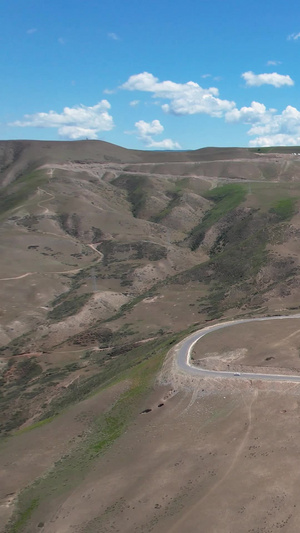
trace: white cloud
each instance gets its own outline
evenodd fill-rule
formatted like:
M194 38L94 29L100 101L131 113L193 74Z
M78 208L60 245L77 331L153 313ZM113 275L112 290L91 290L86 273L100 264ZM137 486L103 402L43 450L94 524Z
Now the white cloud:
M277 139L279 135L283 135L288 136L291 138L295 138L300 136L300 112L296 108L291 106L287 106L281 114L273 115L267 120L253 124L248 133L250 135L257 135L261 137L268 136L275 136ZM255 142L259 141L259 139L256 139Z
M250 108L241 108L239 118L240 122L251 124L247 134L256 137L249 142L250 146L268 146L291 145L300 145L300 111L296 108L292 106L288 106L280 113L276 114L276 110L272 109L267 110L263 104L252 102L252 108L257 110L249 121Z
M132 75L121 87L121 88L129 90L152 91L154 90L155 85L158 81L158 78L156 78L150 73L145 72L137 75Z
M280 61L274 60L270 60L266 62L267 66L274 66L282 64L282 62Z
M113 32L111 32L107 34L107 37L112 40L120 40L119 36L115 33Z
M247 132L249 136L256 136L249 142L250 146L267 146L290 145L300 145L300 111L296 108L289 105L279 114L276 109L270 108L268 110L264 104L257 102L252 102L250 106L239 109L234 109L226 114L226 122L247 124L251 126Z
M249 135L266 135L283 133L286 134L294 135L300 134L300 112L295 108L291 106L287 106L281 114L269 116L268 120L261 121L253 124L249 131Z
M180 149L181 147L179 143L168 138L161 141L154 141L152 138L151 140L147 145L147 147L168 150L173 150Z
M152 120L154 121L148 123L142 120L141 120L137 122L136 121L135 126L137 129L139 136L143 138L149 135L156 135L161 133L164 131L164 127L162 125L159 120Z
M211 77L211 74L206 73L208 74L203 74L201 77L204 79Z
M90 107L82 105L71 107L65 107L62 113L58 113L50 110L47 114L42 112L31 115L25 115L24 120L12 122L9 126L26 127L57 128L58 134L62 137L72 139L86 138L97 139L97 134L102 131L109 131L114 127L113 118L108 112L111 106L107 100L103 100L96 105Z
M204 90L200 85L192 81L182 84L169 81L160 81L150 73L146 72L131 76L121 87L126 90L135 91L133 90L150 92L154 98L169 100L169 102L160 106L164 112L179 115L189 115L199 113L204 113L214 117L220 117L235 107L234 102L218 98L219 92L217 88L213 87Z
M298 136L293 136L286 134L280 134L268 136L259 137L255 139L250 141L249 145L255 147L260 146L258 147L271 146L300 146L300 131Z
M286 85L290 86L294 85L294 82L289 75L281 75L275 72L273 73L265 73L256 75L251 70L242 74L241 76L246 82L246 86L260 86L266 84L271 85L277 88Z
M137 106L140 102L139 100L134 100L130 102L129 105L133 107Z
M251 124L259 122L263 122L269 119L272 114L275 110L271 109L267 110L264 104L257 102L253 101L249 107L243 107L240 109L236 108L226 113L225 117L227 122L240 122L248 124Z
M62 45L65 45L66 43L65 39L61 37L58 38L58 43Z
M300 37L300 32L298 33L293 33L289 35L288 34L287 40L298 40Z
M30 35L31 34L33 34L37 32L37 29L35 28L31 28L27 30L26 33Z
M283 143L297 144L300 136L300 112L295 108L288 106L282 113L278 113L276 109L268 108L262 103L254 101L248 106L244 106L239 109L234 102L220 99L218 89L214 87L204 89L194 82L181 84L170 81L160 81L150 73L146 72L130 77L122 86L123 89L131 91L137 90L151 93L153 98L159 101L162 109L167 113L172 113L178 115L187 115L197 113L206 113L214 117L223 117L228 123L241 123L249 126L248 135L256 137L249 142L254 146L259 145ZM154 140L152 136L162 132L163 128L159 121L148 122L140 121L135 124L138 136L147 146L152 148L159 147L167 149L178 148L178 143L168 138L161 141ZM273 84L276 88L285 85L293 85L294 83L290 76L284 76L276 73L255 75L253 72L243 73L243 78L251 85Z
M59 134L61 137L73 140L79 139L83 138L94 139L94 140L98 138L97 133L94 129L75 126L63 126L59 128Z
M163 149L168 150L180 149L181 147L179 143L168 138L160 141L157 141L152 138L152 136L161 134L164 130L164 128L160 121L156 119L151 122L146 122L142 120L135 122L136 132L132 132L137 134L138 138L149 148Z
M114 89L104 89L103 92L105 94L110 94L108 95L112 94L115 94L116 90Z

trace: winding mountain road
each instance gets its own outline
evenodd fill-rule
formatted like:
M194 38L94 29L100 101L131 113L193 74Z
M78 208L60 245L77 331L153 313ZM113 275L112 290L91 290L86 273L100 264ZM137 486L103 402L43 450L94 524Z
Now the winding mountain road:
M228 327L251 322L257 322L275 320L295 319L300 318L300 313L294 315L266 317L246 319L242 319L216 324L197 331L186 338L177 346L176 357L176 362L179 370L190 375L196 376L209 377L259 380L270 381L300 382L300 375L268 374L257 372L250 373L248 372L216 371L204 369L198 366L193 366L191 359L192 350L195 344L204 336L215 331Z

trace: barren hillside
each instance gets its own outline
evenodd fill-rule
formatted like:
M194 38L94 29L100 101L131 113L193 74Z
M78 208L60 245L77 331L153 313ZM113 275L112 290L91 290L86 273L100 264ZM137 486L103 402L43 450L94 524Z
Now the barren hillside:
M96 456L117 438L137 413L169 348L190 330L216 319L274 314L290 314L300 309L300 214L300 157L296 148L268 149L212 148L186 152L146 152L129 150L100 141L61 142L8 141L0 143L0 277L1 309L0 314L1 428L4 443L53 420L67 409L80 409L84 402L91 402L91 420L100 415L89 396L113 384L117 391L107 401L110 406L128 386L132 394L109 437L102 437ZM44 462L32 477L25 475L9 489L14 495L39 476L66 452L65 442L57 445L60 452ZM70 438L77 442L76 431L90 437L92 431L89 423L81 421L83 427L70 429ZM4 514L4 521L9 519L12 509L7 505ZM79 531L109 531L91 526ZM164 389L163 396L172 397L172 393Z

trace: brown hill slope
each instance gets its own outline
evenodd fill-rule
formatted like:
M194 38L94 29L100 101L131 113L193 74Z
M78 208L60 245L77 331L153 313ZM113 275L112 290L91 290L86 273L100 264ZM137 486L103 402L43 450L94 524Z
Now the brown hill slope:
M295 148L258 150L227 148L210 148L188 152L146 152L129 150L98 141L56 142L13 141L0 143L1 164L0 225L0 427L2 435L0 469L7 474L0 490L0 529L16 510L7 532L55 531L66 529L93 531L123 528L126 516L126 531L165 530L176 523L177 514L199 500L199 491L208 492L212 515L205 519L206 530L223 527L224 513L216 516L211 482L222 492L224 478L229 484L224 509L237 509L225 522L240 532L245 515L250 528L261 507L240 513L258 487L256 473L266 468L266 457L274 447L278 473L292 471L282 466L282 449L285 457L297 456L297 448L286 454L299 404L291 396L282 403L284 390L259 392L249 383L225 385L215 380L185 383L184 387L192 386L193 396L179 391L180 381L172 380L167 366L164 379L171 386L158 388L149 396L157 372L171 346L192 330L210 321L239 317L296 313L300 300L300 159ZM273 342L266 358L263 347L252 355L259 364L298 369L298 333L291 322L289 331L263 330ZM229 334L208 349L211 360L220 364L244 365L236 354L248 352L242 332L234 344ZM255 470L252 466L261 430L264 447ZM208 508L191 514L191 532ZM281 414L278 435L274 440L274 423ZM264 513L266 492L263 485L261 504ZM247 464L246 453L252 458L241 479L240 473ZM239 490L240 479L247 480L247 487ZM237 494L241 501L238 507L232 504ZM254 436L251 446L247 440L252 431ZM273 463L268 471L275 476ZM192 451L186 459L185 447ZM166 484L161 486L162 471ZM33 482L25 492L18 492Z
M8 141L0 143L1 165L0 292L3 305L0 324L1 362L4 374L3 429L7 431L32 417L46 416L53 401L64 396L64 388L56 389L67 377L71 381L77 377L103 382L131 362L132 353L145 339L164 338L193 324L225 315L232 316L242 313L287 310L298 306L298 234L300 230L297 205L300 192L300 157L290 149L264 152L238 148L209 148L187 152L150 152L129 150L99 141L60 142ZM27 372L18 364L29 359ZM24 410L23 395L31 394Z
M72 162L96 162L103 163L107 162L124 164L129 163L151 163L155 164L199 162L204 161L233 160L238 159L257 160L257 154L252 150L245 148L208 148L191 151L171 152L130 150L102 141L76 141L72 142L66 141L21 141L0 141L0 162L1 184L6 185L26 170L30 170L44 164Z

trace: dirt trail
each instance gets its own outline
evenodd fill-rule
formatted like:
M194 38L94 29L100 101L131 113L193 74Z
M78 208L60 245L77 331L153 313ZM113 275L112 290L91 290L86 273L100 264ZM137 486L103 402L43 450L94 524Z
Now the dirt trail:
M273 344L272 347L277 347L286 343L286 341L300 333L300 329L297 330L283 339L278 342Z
M76 268L78 269L67 270L69 271L62 271L36 272L28 272L24 274L18 276L7 278L0 278L0 281L6 281L17 280L33 275L42 275L61 274L67 274L76 273L83 269L80 268Z
M27 272L27 273L14 277L4 278L0 278L0 281L5 281L16 280L24 278L31 275L35 274L35 272Z
M54 167L58 169L75 172L85 172L93 177L100 178L107 172L114 174L114 178L116 178L121 174L129 174L127 175L135 174L141 176L149 176L161 179L169 178L174 179L174 174L170 173L161 173L141 170L141 166L154 167L158 165L155 163L138 163L138 170L131 168L130 170L126 170L127 164L119 164L117 169L116 164L108 163L67 163L65 164L55 164ZM192 173L187 176L196 179L202 179L210 182L223 181L236 183L237 182L247 182L260 183L265 180L262 174L262 179L244 179L240 177L234 178L218 176L208 176L200 174L192 174ZM170 162L160 162L159 166L166 166L170 164ZM249 160L243 159L235 159L234 162L243 162ZM200 162L188 162L188 165L199 165ZM182 162L172 162L171 165L182 165ZM268 180L268 183L277 183L279 179L275 180ZM228 160L217 160L220 162L228 162ZM48 168L48 165L46 165L40 168ZM205 161L205 163L214 162L213 160L211 161Z
M98 254L101 258L101 260L103 259L103 255L102 252L100 252L97 248L98 245L102 243L96 243L92 244L94 243L86 245L89 247Z
M6 281L17 280L33 275L43 275L64 274L71 274L80 272L84 268L74 268L76 269L72 269L64 271L58 271L32 272L28 272L24 274L18 276L6 278L0 278L0 281ZM95 248L99 243L96 244L87 244L88 248L89 247L100 256L98 262L102 261L104 255Z
M51 198L46 199L41 201L37 204L40 208L44 209L44 215L48 214L51 211L47 208L45 208L40 204L43 204L52 200L55 199L55 195L52 194L39 187L36 189L41 192L50 196Z
M83 269L81 268L77 268L64 271L29 272L28 272L21 275L12 277L0 278L0 281L5 281L18 280L29 276L38 274L42 275L59 274L70 274L77 273ZM46 214L50 212L48 208L44 208L41 204L48 202L55 199L55 195L52 194L37 186L37 191L44 193L52 197L38 202L37 206L43 209L45 209L44 214ZM54 236L60 239L66 239L77 244L80 242L70 236L62 235L57 234L52 232L46 232L37 230L36 232L45 235L49 235ZM103 258L103 254L97 250L96 245L97 247L100 243L94 243L85 245L90 248L100 256L99 263ZM50 178L53 178L54 168L50 168L49 171ZM22 205L18 208L23 207Z

